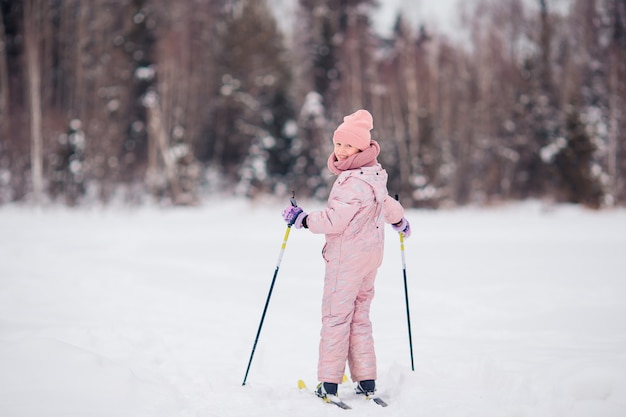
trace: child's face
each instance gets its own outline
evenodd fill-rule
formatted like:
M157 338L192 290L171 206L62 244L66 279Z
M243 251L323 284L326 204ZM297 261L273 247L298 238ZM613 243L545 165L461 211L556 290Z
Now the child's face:
M349 144L345 144L338 142L334 142L334 152L336 157L338 161L342 161L355 154L361 151L359 149Z

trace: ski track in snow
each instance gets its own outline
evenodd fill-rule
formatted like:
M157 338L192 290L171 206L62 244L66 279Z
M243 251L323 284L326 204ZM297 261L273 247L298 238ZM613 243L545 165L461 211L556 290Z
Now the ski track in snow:
M282 205L273 202L254 204L238 200L207 200L203 207L180 209L141 208L71 209L54 207L42 210L18 206L0 206L0 415L4 417L129 416L221 416L331 416L357 412L359 416L499 417L624 417L626 410L626 212L622 210L591 211L571 206L550 207L534 202L495 208L407 212L414 233L406 243L407 273L411 306L415 372L411 372L398 236L387 228L385 260L379 272L372 314L379 369L379 394L391 404L385 409L356 397L349 382L340 387L340 396L355 409L346 412L298 391L296 381L303 378L310 387L315 385L323 270L321 255L323 237L299 229L291 232L246 386L241 386L285 230L280 214ZM321 207L320 203L300 202L308 210Z

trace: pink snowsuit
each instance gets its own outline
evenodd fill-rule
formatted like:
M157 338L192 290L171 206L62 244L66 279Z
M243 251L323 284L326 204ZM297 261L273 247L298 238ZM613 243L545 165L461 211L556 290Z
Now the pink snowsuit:
M384 223L397 223L403 218L404 212L402 206L387 194L387 172L379 165L344 171L337 177L329 196L328 205L325 210L312 212L306 217L309 231L326 235L326 243L323 250L323 256L326 262L324 289L322 304L322 324L318 368L318 381L341 383L347 359L353 382L377 378L377 372L372 327L369 317L370 305L374 295L374 281L383 257Z

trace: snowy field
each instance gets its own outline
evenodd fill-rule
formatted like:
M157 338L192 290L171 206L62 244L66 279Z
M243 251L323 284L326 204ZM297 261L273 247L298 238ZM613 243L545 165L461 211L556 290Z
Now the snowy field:
M43 210L13 206L0 207L0 416L5 417L229 417L358 416L473 417L626 417L626 210L594 212L575 207L547 208L536 202L499 208L408 212L414 235L405 243L416 371L411 372L398 235L388 229L384 263L379 272L372 314L379 367L379 392L391 405L384 409L354 396L349 384L340 387L340 396L354 407L350 412L338 409L297 390L296 381L301 378L315 386L323 268L320 253L324 238L299 229L291 233L246 386L242 382L285 231L280 214L283 204L214 200L199 208L177 209L142 208L76 209L54 208ZM305 210L320 206L304 202Z

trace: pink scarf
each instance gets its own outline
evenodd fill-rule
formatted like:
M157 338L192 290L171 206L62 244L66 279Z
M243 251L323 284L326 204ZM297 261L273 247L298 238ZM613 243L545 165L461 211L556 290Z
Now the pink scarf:
M377 158L380 152L380 145L372 139L368 148L351 156L343 161L339 161L336 157L334 152L329 156L327 164L330 171L337 175L338 175L347 170L355 169L363 167L375 166L378 163Z

